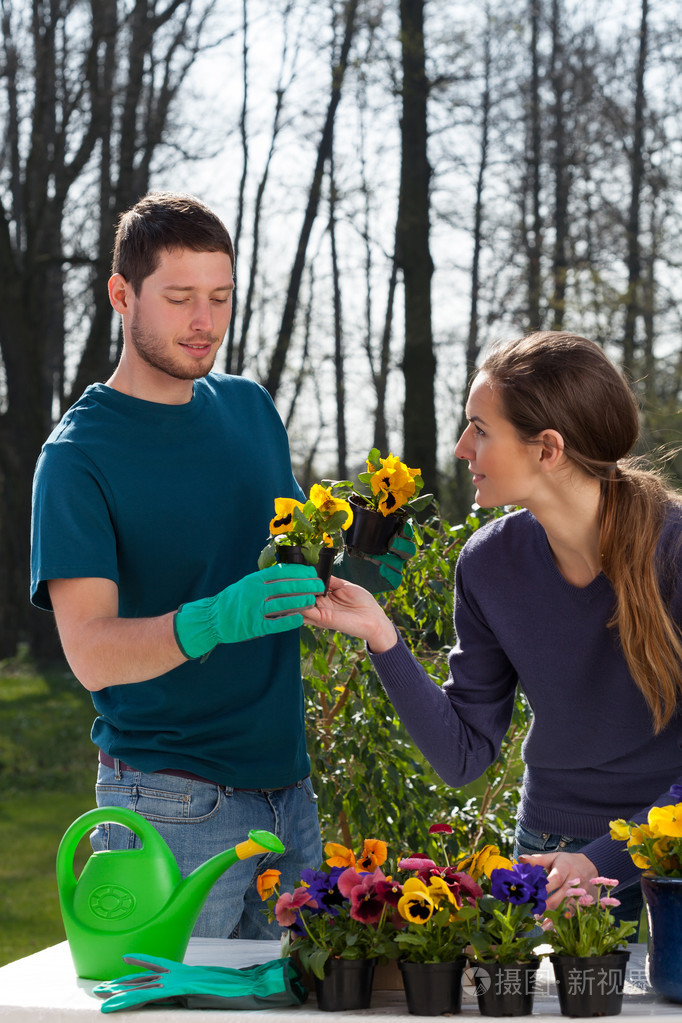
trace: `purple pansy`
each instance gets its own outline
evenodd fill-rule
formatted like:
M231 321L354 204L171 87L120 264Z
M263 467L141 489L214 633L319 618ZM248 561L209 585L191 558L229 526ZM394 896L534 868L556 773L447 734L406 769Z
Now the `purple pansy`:
M339 890L337 882L339 877L347 868L334 867L328 872L318 871L311 869L305 869L301 871L301 879L307 885L307 889L316 904L316 910L317 914L326 913L331 916L337 916L341 906L345 900L343 895Z
M516 905L529 903L534 913L539 914L545 911L546 905L547 878L544 869L538 865L519 863L510 868L496 868L490 873L491 887L491 894L497 899Z

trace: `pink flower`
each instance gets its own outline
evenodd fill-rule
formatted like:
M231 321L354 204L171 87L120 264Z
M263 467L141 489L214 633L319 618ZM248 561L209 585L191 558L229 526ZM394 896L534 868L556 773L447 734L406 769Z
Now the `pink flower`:
M362 879L364 875L359 874L354 868L349 867L340 874L337 880L337 886L342 895L346 898L350 898L353 888L362 883Z
M428 830L428 834L437 834L439 833L452 834L454 829L450 825L446 823L438 823L430 826Z
M592 895L584 894L578 898L578 905L585 907L593 905L596 901Z
M385 906L384 887L387 880L382 871L378 867L372 874L366 873L359 874L352 868L348 868L338 877L337 886L343 895L350 898L351 906L350 917L366 924L375 924L379 922Z
M424 854L412 854L411 856L401 860L398 865L398 869L403 870L428 871L431 869L438 869L436 863Z
M600 885L609 888L616 887L620 882L616 879L611 879L599 876L594 878L590 879L589 883L596 886Z
M584 888L577 887L575 888L570 888L565 892L565 897L581 897L586 895L587 893Z
M284 927L291 927L296 923L298 916L298 909L304 905L311 904L312 908L317 908L317 904L308 891L304 888L298 888L293 893L285 892L279 898L275 906L275 915L279 924Z
M602 897L600 901L600 906L604 908L605 907L610 906L615 907L620 906L621 903L619 899L611 897Z

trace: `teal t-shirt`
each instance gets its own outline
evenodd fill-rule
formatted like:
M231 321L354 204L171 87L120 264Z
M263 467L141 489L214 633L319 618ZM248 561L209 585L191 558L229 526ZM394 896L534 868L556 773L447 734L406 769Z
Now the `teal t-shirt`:
M276 496L305 499L293 476L286 432L268 393L254 381L214 373L194 383L193 399L185 405L164 405L134 398L101 384L91 385L66 414L45 443L36 468L33 503L31 600L39 607L51 609L46 581L53 578L105 577L118 584L120 617L156 617L178 608L182 603L211 595L257 569L257 556L267 540ZM192 661L147 682L109 687L92 695L97 714L91 738L105 752L147 772L167 768L186 770L221 784L244 788L268 788L290 785L310 773L306 749L298 630L241 643L218 645L205 662Z

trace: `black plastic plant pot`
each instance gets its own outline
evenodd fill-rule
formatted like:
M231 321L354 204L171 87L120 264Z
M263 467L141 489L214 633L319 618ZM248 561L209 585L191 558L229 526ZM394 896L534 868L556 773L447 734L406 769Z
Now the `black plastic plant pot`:
M337 550L331 547L323 547L320 551L316 569L318 577L325 583L324 594L328 592L330 578L332 574L334 560ZM276 549L278 563L297 564L309 564L300 546L292 546L281 544Z
M398 964L402 977L408 1010L411 1014L427 1016L433 1016L445 1013L456 1014L461 1011L462 991L461 980L466 961L466 957L459 957L454 961L438 963L421 963L400 960Z
M471 970L475 985L480 1015L497 1017L504 1016L523 1016L532 1014L536 974L539 964L539 959L535 958L527 962L509 963L471 961Z
M630 952L623 950L602 956L588 957L577 957L554 954L549 957L553 965L561 1014L573 1017L584 1017L616 1015L621 1013L626 970Z
M331 1012L370 1008L373 981L376 959L347 960L330 957L324 965L324 979L315 978L315 987L319 1010Z
M352 554L354 551L370 555L385 554L394 535L398 532L401 522L400 517L394 514L385 516L374 509L359 502L351 496L350 501L353 512L353 520L349 528L343 531L345 545Z

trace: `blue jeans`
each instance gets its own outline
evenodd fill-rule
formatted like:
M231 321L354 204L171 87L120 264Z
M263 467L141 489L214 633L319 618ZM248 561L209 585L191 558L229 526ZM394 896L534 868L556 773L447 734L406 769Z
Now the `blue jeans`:
M519 855L548 853L558 851L572 853L579 851L592 840L554 834L534 832L517 823L515 835L513 858L517 860ZM612 894L619 899L621 904L612 910L615 921L639 921L642 912L643 902L639 883L620 889L614 889ZM637 931L628 940L635 943L638 939Z
M170 847L183 877L216 854L233 847L246 839L251 829L271 831L282 841L286 852L279 854L273 852L238 861L222 875L211 890L193 932L194 936L227 938L268 939L281 937L282 929L276 922L269 924L256 888L256 879L266 869L281 870L280 888L291 891L300 880L300 871L307 867L317 869L323 860L316 797L309 779L305 779L290 787L270 790L241 790L164 774L121 771L117 776L114 769L100 764L96 789L98 806L124 807L139 813L152 823ZM143 843L132 831L118 824L102 822L91 834L92 850L139 848Z

